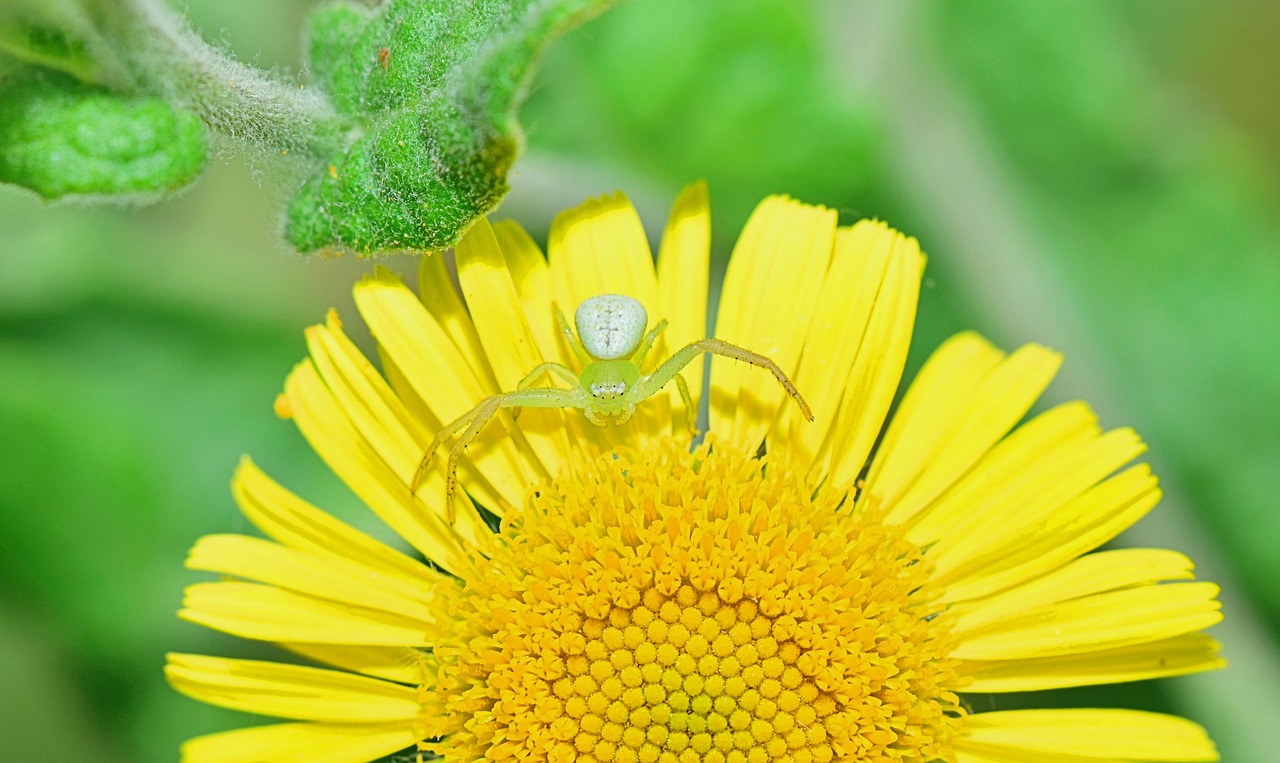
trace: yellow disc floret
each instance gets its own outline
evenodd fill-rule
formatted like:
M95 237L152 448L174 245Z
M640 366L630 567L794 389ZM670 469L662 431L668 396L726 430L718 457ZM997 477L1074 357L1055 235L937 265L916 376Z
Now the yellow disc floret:
M452 711L432 747L448 761L491 759L640 763L734 763L926 760L947 757L962 714L954 693L945 618L932 609L921 552L869 511L850 512L845 493L812 488L781 464L702 447L690 455L672 441L643 453L616 453L579 466L504 520L493 556L479 562L485 574L454 596L454 615L467 628L435 652L441 666L435 684L441 704Z

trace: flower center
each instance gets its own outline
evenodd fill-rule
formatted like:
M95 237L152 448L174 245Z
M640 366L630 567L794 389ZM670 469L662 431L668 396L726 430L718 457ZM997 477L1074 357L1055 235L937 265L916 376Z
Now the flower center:
M439 647L436 698L449 714L434 748L449 761L497 758L657 763L877 760L950 758L950 739L959 713L944 621L930 607L921 552L869 512L849 513L842 492L817 490L776 462L716 451L707 444L690 455L670 441L643 454L621 453L580 465L530 501L529 508L505 520L492 558L480 562L480 581L455 595L455 618L467 626L450 644Z

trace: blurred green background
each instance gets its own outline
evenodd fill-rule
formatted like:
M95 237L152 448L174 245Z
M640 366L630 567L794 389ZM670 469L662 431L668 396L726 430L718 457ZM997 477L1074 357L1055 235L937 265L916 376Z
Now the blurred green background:
M1160 509L1121 540L1132 545L1167 545L1190 553L1204 576L1223 583L1228 620L1215 631L1234 667L1214 675L1029 697L974 696L977 710L1041 704L1134 706L1184 714L1208 725L1228 761L1274 760L1270 730L1280 710L1280 511L1273 497L1280 472L1280 90L1280 6L1263 0L849 2L632 0L553 46L524 113L529 145L503 211L543 237L553 213L588 196L620 188L632 195L655 236L679 187L700 177L710 181L719 267L757 200L776 191L840 209L844 221L875 215L920 238L930 258L911 367L950 332L973 326L1008 348L1033 339L1063 349L1068 360L1047 401L1089 398L1107 426L1134 425L1146 437L1168 496ZM244 528L226 488L235 462L245 452L297 492L360 523L356 502L270 407L286 373L304 353L302 329L335 305L358 333L348 290L371 263L301 258L282 247L276 219L291 173L279 160L226 153L196 186L175 200L141 209L46 207L24 192L0 188L0 736L4 760L171 761L183 738L251 721L189 700L167 689L160 672L166 650L260 657L271 651L176 621L186 549L199 534ZM225 39L243 61L297 70L299 22L313 3L189 0L189 16L210 40Z

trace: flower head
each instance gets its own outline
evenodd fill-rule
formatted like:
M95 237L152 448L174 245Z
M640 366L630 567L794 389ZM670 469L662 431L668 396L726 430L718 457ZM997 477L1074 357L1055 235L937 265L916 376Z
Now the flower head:
M350 343L335 315L307 332L311 356L291 373L276 410L294 420L322 458L415 553L404 553L348 526L287 491L246 460L232 484L242 511L270 540L228 534L200 539L187 564L233 578L189 587L182 617L239 636L276 643L322 667L172 654L167 675L177 689L206 702L294 721L199 737L183 747L186 761L364 763L404 749L458 763L483 759L634 762L898 761L983 763L1217 760L1203 729L1179 718L1124 710L971 711L964 694L1037 690L1169 676L1219 667L1215 642L1199 632L1220 619L1214 585L1191 581L1191 563L1179 553L1154 549L1094 550L1143 516L1159 499L1157 483L1146 467L1128 465L1144 448L1130 429L1103 432L1084 403L1066 403L1020 423L1057 370L1058 355L1034 344L1007 355L972 333L954 337L933 354L887 424L911 336L923 259L916 242L875 221L837 228L834 212L781 198L763 201L742 233L726 275L714 336L771 357L804 393L817 419L806 422L769 374L719 357L710 363L709 433L696 446L685 424L685 400L671 388L645 399L625 425L594 426L577 410L534 409L496 416L469 446L452 508L445 505L445 464L434 462L416 493L409 485L433 435L488 395L511 390L539 363L575 361L554 321L553 302L569 310L596 294L627 294L669 325L642 369L647 373L686 343L705 338L709 237L706 189L695 185L677 201L655 266L637 215L621 196L589 202L555 220L547 258L514 223L479 223L456 248L458 290L440 256L422 260L418 295L382 271L356 287L357 303L380 348L381 373ZM701 359L682 370L696 409L704 372Z

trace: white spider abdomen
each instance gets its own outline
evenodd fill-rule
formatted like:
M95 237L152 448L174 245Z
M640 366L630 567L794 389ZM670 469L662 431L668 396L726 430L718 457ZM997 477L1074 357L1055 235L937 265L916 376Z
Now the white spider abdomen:
M612 360L628 357L637 349L643 337L647 324L647 313L643 305L632 297L616 294L605 294L589 298L581 303L575 314L575 321L579 338L587 352L593 357L600 360Z

